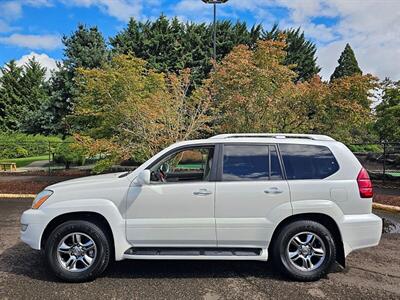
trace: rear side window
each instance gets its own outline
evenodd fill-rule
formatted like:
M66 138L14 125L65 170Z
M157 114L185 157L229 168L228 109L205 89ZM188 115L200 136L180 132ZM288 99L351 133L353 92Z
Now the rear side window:
M282 175L279 160L275 146L261 145L225 145L224 149L222 181L254 181L259 180L282 179Z
M280 144L279 146L286 172L287 178L289 180L312 179L323 179L337 172L339 168L337 161L331 151L325 146L289 144Z

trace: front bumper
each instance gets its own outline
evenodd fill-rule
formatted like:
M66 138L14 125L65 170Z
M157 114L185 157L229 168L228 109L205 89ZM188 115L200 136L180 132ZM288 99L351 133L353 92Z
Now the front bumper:
M23 242L27 244L34 249L40 250L41 246L41 238L45 228L47 224L47 219L42 211L38 210L30 209L24 212L21 217L21 221L22 227L26 227L26 229L20 231L21 236L20 237Z
M344 245L345 255L346 256L354 250L370 247L377 246L381 238L382 232L382 219L375 215L371 213L372 214L350 215L345 215L340 225L341 229L342 237Z

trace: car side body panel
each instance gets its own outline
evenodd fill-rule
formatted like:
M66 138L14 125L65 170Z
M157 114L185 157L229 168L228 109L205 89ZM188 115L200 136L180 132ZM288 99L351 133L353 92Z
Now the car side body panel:
M129 242L136 247L152 247L159 246L182 247L205 247L203 246L215 247L217 243L216 240L214 210L215 182L195 182L191 183L181 183L153 184L142 186L130 186L126 202L126 235ZM208 191L208 195L196 195L200 190Z

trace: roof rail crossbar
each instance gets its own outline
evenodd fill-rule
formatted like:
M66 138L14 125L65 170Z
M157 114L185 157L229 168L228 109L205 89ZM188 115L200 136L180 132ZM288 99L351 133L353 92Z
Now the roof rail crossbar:
M311 134L296 134L276 133L239 133L235 134L222 134L216 135L210 138L211 139L218 139L239 138L275 138L279 139L292 138L299 138L316 140L327 141L334 141L334 139L330 137L325 135Z

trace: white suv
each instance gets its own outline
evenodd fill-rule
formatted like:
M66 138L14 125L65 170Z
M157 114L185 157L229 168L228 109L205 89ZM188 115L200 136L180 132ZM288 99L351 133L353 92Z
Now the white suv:
M131 173L108 174L71 180L49 186L36 197L31 208L22 214L21 239L33 248L43 251L47 262L52 271L63 280L77 282L91 279L103 273L111 259L191 259L254 260L265 261L270 257L279 269L294 279L304 281L315 280L326 274L335 261L344 266L346 256L353 250L378 245L381 236L382 220L371 213L372 185L367 173L347 147L327 136L291 134L225 134L202 140L179 142L160 152Z

